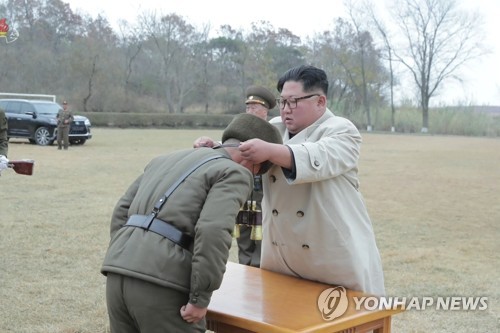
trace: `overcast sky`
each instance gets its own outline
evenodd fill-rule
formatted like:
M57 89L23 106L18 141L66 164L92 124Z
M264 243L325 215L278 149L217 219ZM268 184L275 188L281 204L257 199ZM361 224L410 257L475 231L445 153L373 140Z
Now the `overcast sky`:
M100 0L62 0L70 4L72 9L89 14L94 17L99 13L106 17L115 26L119 20L134 22L138 14L144 11L155 11L162 14L175 13L183 17L188 23L200 27L209 22L214 32L221 24L228 24L235 28L249 29L250 23L262 20L268 21L276 28L287 28L293 33L302 37L311 36L315 33L331 29L335 18L346 15L341 0L330 0L327 6L321 6L314 2L289 2L285 5L283 1L255 0L248 2L242 2L231 0L134 0L123 0L119 2ZM463 84L446 83L446 88L439 97L433 99L434 103L457 104L500 105L500 0L457 0L465 9L478 10L485 20L486 44L492 50L490 54L473 63L461 71L461 76L464 80Z

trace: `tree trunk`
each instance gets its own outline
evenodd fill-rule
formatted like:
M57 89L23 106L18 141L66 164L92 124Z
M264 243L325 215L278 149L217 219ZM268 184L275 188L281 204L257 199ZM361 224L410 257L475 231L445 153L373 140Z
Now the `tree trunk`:
M421 133L427 133L429 128L429 98L425 96L422 102L422 117L423 117Z

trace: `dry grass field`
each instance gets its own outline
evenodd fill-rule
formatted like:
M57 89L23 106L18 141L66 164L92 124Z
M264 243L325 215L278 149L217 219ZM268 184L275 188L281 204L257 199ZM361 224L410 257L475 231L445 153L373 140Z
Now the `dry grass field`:
M95 128L93 139L83 146L73 146L67 151L58 151L55 146L47 147L33 146L21 140L10 141L9 155L11 159L33 158L36 162L33 176L16 175L12 170L5 170L0 178L0 332L33 333L103 333L109 331L104 295L105 279L99 271L109 238L108 226L112 210L117 200L150 159L162 153L190 146L194 138L203 134L218 138L222 131L105 129ZM483 138L382 134L364 134L360 172L361 188L372 219L383 261L388 295L401 297L488 296L488 309L483 311L410 310L393 318L393 332L500 332L500 139ZM231 260L235 259L233 247Z

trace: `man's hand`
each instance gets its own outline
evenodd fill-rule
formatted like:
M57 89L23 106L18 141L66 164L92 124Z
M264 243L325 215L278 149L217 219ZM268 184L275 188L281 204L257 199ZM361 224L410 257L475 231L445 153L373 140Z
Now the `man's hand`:
M270 143L259 139L251 139L240 144L239 149L243 158L255 164L261 163L265 161L269 161L275 165L288 169L291 169L293 164L292 159L293 155L287 145Z
M215 146L217 146L216 142L211 139L210 137L202 136L195 140L193 144L193 148L207 147L212 148Z
M269 156L270 150L270 144L262 140L258 139L251 139L240 144L239 149L243 158L246 160L250 161L254 164L258 164L271 159L271 156Z
M9 161L4 155L0 155L0 173L1 175L1 171L8 168L8 165Z
M182 317L186 322L191 323L197 323L204 318L207 312L207 308L201 308L189 303L187 304L181 308L180 313Z

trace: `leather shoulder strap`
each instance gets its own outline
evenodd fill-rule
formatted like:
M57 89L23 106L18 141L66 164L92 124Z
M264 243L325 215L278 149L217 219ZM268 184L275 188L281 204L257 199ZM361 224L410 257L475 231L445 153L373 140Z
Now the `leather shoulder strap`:
M155 218L158 213L169 197L187 177L204 164L212 160L222 158L228 158L223 155L214 155L206 158L200 161L188 170L178 178L176 182L171 185L162 197L158 200L154 206L152 213Z

